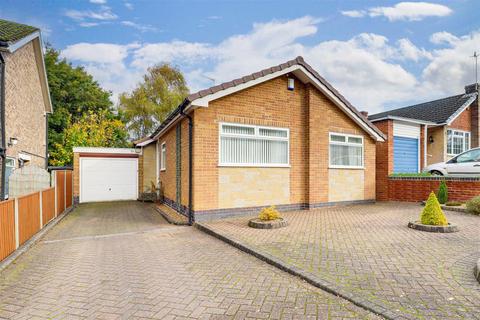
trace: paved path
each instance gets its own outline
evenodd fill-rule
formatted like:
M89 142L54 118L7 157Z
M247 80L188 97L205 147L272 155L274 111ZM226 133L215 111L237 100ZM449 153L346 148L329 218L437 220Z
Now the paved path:
M191 227L173 226L167 224L151 206L135 202L82 205L51 230L45 238L0 274L0 318L27 319L243 319L280 319L375 318L373 315L340 298L326 293L306 283Z
M464 214L447 212L447 217L460 227L461 232L449 234L435 234L408 229L406 225L409 220L417 219L422 208L417 204L391 203L325 208L309 211L288 212L283 215L291 224L286 228L274 230L258 230L247 227L247 218L224 220L205 224L219 233L305 271L329 283L331 288L337 288L381 309L393 311L395 316L408 318L443 319L480 319L480 285L473 276L474 263L480 256L480 217Z

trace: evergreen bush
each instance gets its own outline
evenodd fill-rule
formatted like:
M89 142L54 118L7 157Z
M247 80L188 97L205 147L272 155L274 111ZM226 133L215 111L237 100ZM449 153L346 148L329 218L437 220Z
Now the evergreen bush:
M478 196L470 200L466 203L466 208L468 212L478 215L480 215L480 196Z
M445 181L443 180L442 180L439 187L438 194L438 200L440 204L446 204L448 200L448 188Z
M435 225L437 226L448 225L447 219L442 210L439 202L434 192L432 190L421 215L421 223L427 225Z

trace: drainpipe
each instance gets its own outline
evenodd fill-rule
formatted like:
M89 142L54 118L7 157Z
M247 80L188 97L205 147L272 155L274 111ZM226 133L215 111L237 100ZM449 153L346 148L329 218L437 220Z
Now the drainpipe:
M193 173L193 119L190 115L185 113L184 111L186 104L181 107L181 115L188 119L188 138L189 144L188 151L189 155L188 159L189 165L188 176L189 174L188 197L188 221L189 225L193 225L194 221L193 206L193 179L192 181Z
M0 52L0 136L1 134L0 143L1 171L1 175L0 184L1 182L0 191L0 200L5 200L5 183L6 179L5 175L6 171L6 141L5 118L5 60Z
M419 171L422 171L427 165L427 150L428 132L428 126L426 123L424 126L424 164L422 170Z
M48 119L49 114L47 113L45 113L45 117L46 127L45 132L46 138L45 161L45 169L48 169L49 155L48 147L49 143L49 137L48 132L49 134L48 126L49 128Z

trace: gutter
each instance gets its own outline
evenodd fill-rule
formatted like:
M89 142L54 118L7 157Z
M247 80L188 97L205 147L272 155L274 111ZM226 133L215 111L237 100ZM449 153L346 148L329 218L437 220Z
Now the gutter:
M0 52L0 136L1 134L0 143L1 172L0 187L0 200L5 200L5 183L6 179L5 175L6 171L6 141L5 118L5 61L2 54Z
M189 155L188 156L189 167L188 172L189 177L188 188L189 188L188 193L188 224L192 226L195 221L193 211L193 179L192 181L193 175L193 118L189 114L185 113L185 107L189 105L182 104L180 112L181 116L188 118L188 128L189 126L188 135L188 139L189 143L188 150Z

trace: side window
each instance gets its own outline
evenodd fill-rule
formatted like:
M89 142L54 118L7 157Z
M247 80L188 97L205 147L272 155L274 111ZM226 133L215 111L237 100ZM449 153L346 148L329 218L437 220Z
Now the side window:
M480 159L480 149L478 150L472 150L460 155L456 158L456 162L459 163L463 163L479 161Z
M9 190L9 177L15 169L15 164L16 160L13 158L6 157L5 168L5 184L4 188L5 192L5 197L8 198Z

